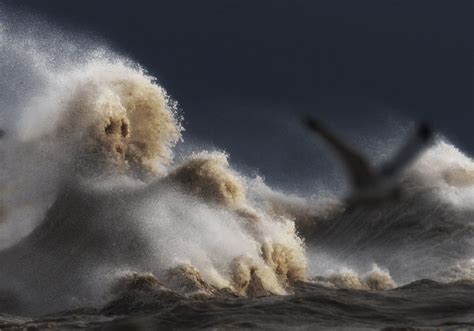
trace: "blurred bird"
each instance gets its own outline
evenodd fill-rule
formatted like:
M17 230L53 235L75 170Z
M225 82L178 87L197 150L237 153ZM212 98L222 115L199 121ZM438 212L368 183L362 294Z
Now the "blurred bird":
M352 192L347 200L348 204L371 203L381 202L399 198L401 194L401 178L405 170L413 163L423 150L427 148L431 143L433 138L433 133L430 127L426 124L420 124L412 135L407 138L405 142L393 156L392 158L379 166L375 166L363 155L355 150L326 128L317 120L309 116L305 118L306 126L321 137L332 147L343 163L347 170L352 184Z

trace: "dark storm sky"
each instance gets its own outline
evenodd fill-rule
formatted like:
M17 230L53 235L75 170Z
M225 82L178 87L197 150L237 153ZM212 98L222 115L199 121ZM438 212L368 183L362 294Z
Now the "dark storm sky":
M322 159L327 157L299 127L298 114L309 112L323 119L342 133L351 132L356 135L383 137L385 132L391 132L391 118L427 119L440 131L469 153L474 154L473 124L474 118L473 34L474 2L459 0L396 1L392 0L357 1L349 0L304 1L300 0L232 0L114 1L14 0L7 3L42 14L66 29L97 35L109 42L113 48L139 62L153 74L179 103L184 112L188 138L193 137L227 150L236 164L253 169L266 176L269 182L289 188L314 184L306 178L315 174L314 164L331 169L331 164Z

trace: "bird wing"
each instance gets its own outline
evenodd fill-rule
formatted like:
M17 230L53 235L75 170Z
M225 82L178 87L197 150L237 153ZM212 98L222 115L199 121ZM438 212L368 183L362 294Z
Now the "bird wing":
M313 118L308 116L305 120L306 126L312 131L316 133L329 143L344 164L349 174L354 188L359 189L370 187L375 182L376 173L368 161L360 153L356 152L353 148L346 144L339 138L322 125L320 122Z
M383 164L380 168L380 174L384 176L399 176L409 165L413 163L423 150L427 148L431 144L433 137L433 133L430 127L425 124L420 124L413 135L406 140L406 141L399 149L392 159Z

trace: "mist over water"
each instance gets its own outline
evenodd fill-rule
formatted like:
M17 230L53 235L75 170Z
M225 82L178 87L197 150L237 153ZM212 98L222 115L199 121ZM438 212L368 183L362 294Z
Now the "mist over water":
M156 285L155 281L182 295L201 294L216 296L224 289L243 297L292 294L298 282L311 282L330 288L345 288L369 291L383 291L424 278L445 282L474 279L474 274L474 161L441 137L404 175L402 200L377 207L348 208L334 192L318 193L317 186L311 198L271 189L261 177L240 173L232 167L232 157L219 150L181 148L183 154L175 158L176 143L193 146L193 142L182 141L183 113L154 77L136 63L105 48L76 37L71 37L44 23L34 25L52 31L51 37L39 36L16 25L4 15L5 22L0 31L1 68L0 127L6 132L0 143L0 264L0 291L6 299L0 302L0 309L10 313L40 314L88 306L99 307L113 299L113 289L122 282L146 281Z

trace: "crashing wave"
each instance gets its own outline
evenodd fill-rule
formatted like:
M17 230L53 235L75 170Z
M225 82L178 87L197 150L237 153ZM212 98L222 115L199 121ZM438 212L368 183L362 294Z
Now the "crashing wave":
M221 295L258 297L293 293L293 285L319 274L318 282L332 287L380 291L423 278L451 281L471 278L472 268L462 262L473 258L474 162L447 142L440 140L409 170L404 179L402 200L378 206L346 206L334 196L315 196L309 199L276 191L266 186L261 178L249 178L232 168L226 153L201 151L182 156L179 164L173 160L174 147L182 138L181 118L174 103L157 81L137 66L109 53L66 60L60 67L52 66L39 52L29 52L9 40L15 47L1 49L13 57L19 54L34 87L24 100L9 107L16 113L8 116L7 138L1 144L0 209L2 248L0 255L0 275L1 310L19 313L42 313L105 303L111 292L119 295L103 311L123 312L144 302L151 304L192 298L198 300ZM366 274L350 270L371 270Z

